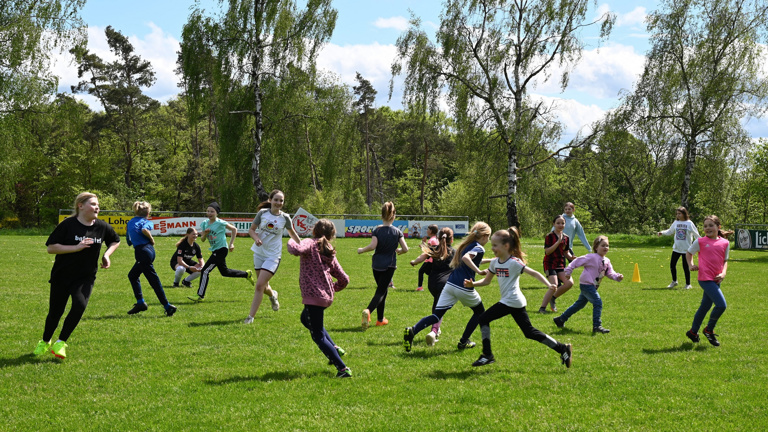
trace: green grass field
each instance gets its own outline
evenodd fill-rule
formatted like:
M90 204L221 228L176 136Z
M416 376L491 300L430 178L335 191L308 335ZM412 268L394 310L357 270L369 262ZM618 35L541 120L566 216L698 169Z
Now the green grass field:
M175 239L159 238L156 266L170 299L179 309L175 316L167 319L145 279L141 279L151 309L133 317L125 313L135 303L126 275L133 262L133 252L124 242L113 256L111 269L100 270L87 312L70 339L66 361L30 354L42 333L48 302L48 279L53 259L45 250L45 236L0 236L0 246L6 257L0 281L0 431L57 430L419 430L768 430L768 344L765 337L768 300L765 278L768 253L732 250L728 276L722 286L729 305L716 330L723 345L715 349L704 340L695 346L684 335L703 294L694 279L692 290L668 289L671 241L613 236L610 257L616 270L626 275L623 283L606 280L599 290L604 302L603 321L610 335L591 334L591 305L574 316L561 331L554 326L551 315L536 314L545 288L527 275L520 279L533 325L574 348L574 367L566 370L553 350L524 338L511 318L495 321L492 326L496 363L482 368L471 368L481 349L458 351L455 346L471 311L459 305L445 316L441 341L429 349L420 333L411 354L402 349L402 330L430 312L431 296L427 291L416 292L417 269L407 265L417 254L415 241L408 241L413 250L400 258L386 312L391 325L360 331L360 313L374 293L369 254L358 256L355 251L368 240L338 239L339 260L352 280L326 312L326 329L347 354L344 358L355 377L339 380L298 320L302 308L298 283L298 259L283 252L283 262L271 285L280 293L281 311L272 312L267 299L252 325L243 325L254 291L244 279L225 279L215 273L204 304L194 304L185 298L195 290L170 288L173 275L168 263ZM243 270L252 267L251 239L240 238L228 260L230 267ZM527 238L524 247L532 267L540 271L544 240ZM487 308L499 299L496 281L479 291ZM561 312L578 297L576 287L557 302ZM634 264L639 263L642 283L631 283ZM472 339L480 343L479 328ZM585 253L578 243L576 253Z

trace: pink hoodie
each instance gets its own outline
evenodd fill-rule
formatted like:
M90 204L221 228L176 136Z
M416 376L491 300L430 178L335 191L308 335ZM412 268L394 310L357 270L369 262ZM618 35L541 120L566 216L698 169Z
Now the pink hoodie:
M615 272L612 267L610 261L607 257L603 257L596 253L591 253L577 258L563 271L569 277L575 269L579 267L584 267L579 279L580 284L599 286L601 278L605 276L617 281L621 274Z
M346 287L349 282L349 278L343 270L335 257L327 257L319 253L318 239L305 239L298 243L291 239L287 245L288 252L293 255L300 256L300 275L299 280L303 304L325 307L329 307L333 303L334 293ZM334 277L337 281L333 282Z

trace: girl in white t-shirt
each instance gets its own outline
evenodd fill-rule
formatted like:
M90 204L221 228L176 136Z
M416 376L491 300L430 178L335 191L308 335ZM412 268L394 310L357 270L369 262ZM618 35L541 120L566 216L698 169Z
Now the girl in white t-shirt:
M670 268L672 277L672 281L667 288L673 288L678 285L676 265L679 259L683 257L683 266L686 282L685 289L691 289L690 276L690 270L686 258L686 253L692 244L700 235L696 227L690 219L688 211L685 207L679 207L676 211L676 219L668 230L658 232L656 236L669 235L674 235L675 239L672 253L670 261Z
M543 283L548 289L553 290L557 288L540 273L526 266L525 255L521 250L519 233L515 227L495 232L491 238L492 250L496 257L492 259L484 279L476 282L470 279L464 280L464 286L470 288L488 285L493 277L497 275L501 294L501 300L492 306L481 315L479 323L481 329L483 353L473 366L483 366L496 362L491 350L490 329L490 322L510 314L526 337L546 345L559 353L563 364L569 368L572 361L572 345L561 343L532 326L525 308L527 303L525 298L519 286L519 276L524 273L528 274Z
M249 229L249 235L255 241L251 249L254 254L254 267L257 277L254 296L248 316L243 323L248 324L252 323L266 293L270 300L274 311L279 311L278 293L270 287L269 282L276 272L280 264L283 244L282 237L284 230L288 230L289 236L298 244L301 240L293 229L290 216L281 210L284 204L284 193L279 190L273 190L270 194L268 200L260 204L257 208L257 213Z

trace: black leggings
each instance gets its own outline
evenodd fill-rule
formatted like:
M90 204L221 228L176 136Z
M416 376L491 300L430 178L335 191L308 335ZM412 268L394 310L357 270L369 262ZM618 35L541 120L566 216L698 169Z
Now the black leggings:
M201 272L200 285L197 293L199 297L204 297L206 292L210 274L214 269L218 267L220 274L225 277L243 278L247 278L247 273L244 271L229 269L226 263L226 257L228 254L228 248L224 247L214 251L209 259L205 264Z
M373 273L377 286L376 291L367 308L370 313L376 308L378 322L384 319L384 313L389 284L392 279L395 269L396 268L389 268L382 271L373 269Z
M332 363L336 366L337 370L344 370L346 366L340 357L333 341L330 337L325 328L323 323L325 307L310 305L305 305L300 318L303 325L308 329L313 340L322 352L328 359Z
M670 268L673 281L677 281L677 273L676 266L679 258L683 257L683 268L685 276L686 281L686 285L690 285L690 272L687 260L685 253L678 253L673 251L671 256L670 263Z
M54 333L65 310L68 301L71 296L72 304L70 311L65 319L59 338L63 341L66 341L78 324L83 315L88 304L95 280L93 279L85 279L68 284L56 283L51 283L49 303L49 310L46 320L43 336L43 340L47 342L51 341Z
M532 326L529 317L525 308L516 308L505 305L499 302L495 304L485 311L479 319L479 323L483 337L483 354L488 355L492 355L490 340L490 328L489 324L493 321L503 317L507 315L511 315L526 338L542 343L559 352L563 351L564 345L556 341L543 332Z
M424 262L419 269L418 274L418 287L423 287L424 274L429 275L430 275L432 266L432 262Z

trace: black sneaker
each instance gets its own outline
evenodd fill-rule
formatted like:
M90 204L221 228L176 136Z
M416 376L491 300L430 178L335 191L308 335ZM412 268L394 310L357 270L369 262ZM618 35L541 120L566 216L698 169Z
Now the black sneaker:
M178 288L180 287L179 283L173 283L172 287L174 288Z
M165 312L168 317L170 317L174 315L177 310L177 307L171 304L169 304L166 309Z
M471 365L476 367L481 366L489 365L490 364L495 363L495 358L492 354L488 356L484 354Z
M610 330L605 328L600 325L601 326L593 327L593 333L600 333L605 334L610 333Z
M348 378L352 377L352 372L350 368L348 367L346 367L346 368L337 372L336 378Z
M133 305L132 309L127 312L130 315L136 314L140 312L148 310L148 307L145 301L141 303L137 303Z
M540 307L538 311L539 314L547 314L547 311L545 307Z
M184 281L183 279L181 283L184 287L191 288L191 282L190 282L185 279Z
M403 345L405 349L406 352L410 352L412 348L413 341L415 336L413 332L412 327L406 327L404 331L404 340Z
M711 345L716 346L720 346L720 342L716 339L717 334L715 334L708 329L708 327L705 327L703 331L704 336L705 336Z
M554 324L555 323L558 328L563 328L564 326L564 321L560 318L562 317L557 317L553 318L553 320Z
M570 344L566 344L565 346L566 348L564 352L562 352L560 356L563 364L567 367L565 368L570 368L572 363L572 345Z
M460 341L457 346L459 350L461 350L473 348L476 346L476 343L470 340L463 342Z
M698 334L693 332L690 330L689 329L686 333L686 335L692 342L697 343L700 341L700 338Z

